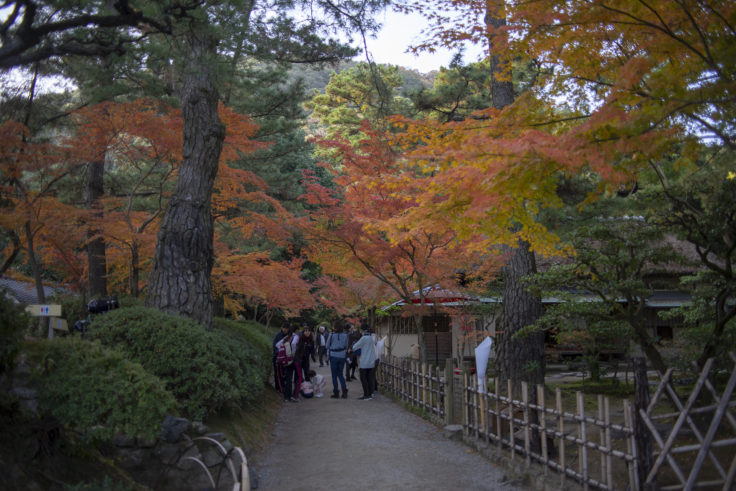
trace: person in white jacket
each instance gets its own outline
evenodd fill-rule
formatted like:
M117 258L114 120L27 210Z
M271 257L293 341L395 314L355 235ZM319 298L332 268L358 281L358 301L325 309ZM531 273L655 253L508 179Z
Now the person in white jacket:
M360 360L358 364L360 380L363 390L363 396L358 400L371 400L375 386L374 377L375 364L376 356L374 339L366 322L360 326L362 337L351 347L354 352L360 349Z

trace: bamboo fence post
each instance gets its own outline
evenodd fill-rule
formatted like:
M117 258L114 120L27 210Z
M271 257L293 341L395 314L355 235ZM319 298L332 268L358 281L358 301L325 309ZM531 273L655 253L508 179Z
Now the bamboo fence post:
M435 367L436 381L436 387L435 402L435 406L438 416L442 416L442 410L441 390L443 385L441 383L441 371L439 366Z
M558 418L559 442L559 453L560 463L562 471L561 476L561 484L563 488L566 480L566 464L564 430L564 413L563 409L561 389L558 387L556 390L556 406Z
M418 392L417 388L418 384L418 379L417 374L418 370L416 361L412 361L411 366L411 389L410 400L412 405L416 407L417 406Z
M426 409L428 404L427 395L428 397L427 390L427 364L422 362L421 367L421 408Z
M549 466L549 455L547 445L546 411L544 385L536 385L537 393L537 403L541 408L541 416L538 417L539 423L541 427L541 444L542 458L545 466L544 469L544 474L547 475Z
M462 401L463 419L463 425L465 429L465 435L468 436L470 435L469 421L469 410L470 412L469 404L468 379L467 372L463 371Z
M511 447L511 455L512 461L515 457L515 453L516 449L514 430L513 401L513 384L510 378L507 382L507 404L509 420L509 439Z
M454 408L455 396L454 381L455 383L454 377L453 362L451 357L446 360L445 373L445 407L446 425L454 424L454 417L455 413Z
M627 461L627 465L629 474L629 483L631 486L632 491L640 491L640 485L638 469L637 470L638 455L634 429L634 422L632 406L631 402L628 400L624 400L624 416L625 426L631 431L627 439L627 449L629 454L633 457L632 461Z
M479 400L478 387L478 383L477 376L472 376L473 384L472 382L473 391L472 389L473 397L473 414L474 434L476 439L480 437L479 433L482 427L480 426L479 409L480 405Z
M501 448L503 443L502 430L502 420L500 410L500 382L497 377L494 380L495 404L496 431L497 441L499 448Z
M583 481L583 487L585 491L589 490L588 475L587 444L587 434L585 421L584 402L582 391L576 391L577 406L579 421L579 432L581 443L578 450L579 454L578 456L579 466Z
M635 391L635 402L633 416L633 424L635 436L635 441L639 458L637 459L639 479L640 484L644 487L648 475L653 466L654 461L652 439L640 412L647 411L650 401L646 364L646 360L642 357L633 357L632 362L634 371Z
M523 411L524 439L524 447L527 465L531 465L530 446L530 429L529 406L529 389L527 381L522 381L521 384L522 389Z
M612 450L611 422L610 413L610 401L609 397L604 397L604 411L605 433L605 445L607 449L606 460L606 481L609 488L613 489Z
M487 434L487 410L486 412L487 404L487 400L486 396L487 390L487 384L485 380L481 381L476 374L476 380L478 380L478 387L476 392L478 392L480 418L479 423L479 431L483 434ZM482 388L483 393L480 393Z
M600 473L599 482L606 482L605 476L607 475L606 468L607 461L606 460L606 452L600 451ZM597 397L598 407L598 421L604 421L603 395L599 394ZM606 428L603 426L599 426L599 433L600 443L601 447L605 448L606 446L605 432Z

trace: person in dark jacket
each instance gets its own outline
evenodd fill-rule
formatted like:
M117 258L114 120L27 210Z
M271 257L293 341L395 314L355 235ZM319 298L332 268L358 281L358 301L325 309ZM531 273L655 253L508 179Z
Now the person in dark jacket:
M281 327L274 337L272 344L273 352L273 364L274 382L274 386L277 390L282 386L277 365L277 345L289 332L290 327L288 323L284 322Z
M354 325L350 324L348 335L348 349L347 353L345 379L349 381L352 380L356 380L355 373L358 361L359 352L353 351L351 347L360 339L361 335Z
M299 357L299 365L302 372L303 380L310 381L309 371L310 373L310 358L312 362L316 362L315 353L315 340L311 329L309 326L305 326L299 341L299 345L297 349L297 353Z

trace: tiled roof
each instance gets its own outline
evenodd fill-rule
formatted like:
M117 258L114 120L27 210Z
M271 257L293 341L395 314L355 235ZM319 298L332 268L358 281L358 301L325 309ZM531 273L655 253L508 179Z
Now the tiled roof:
M8 296L18 303L26 305L29 304L36 304L40 303L37 295L35 286L33 283L14 280L3 277L0 280L0 291L5 290ZM44 286L44 293L47 298L62 290L47 286Z

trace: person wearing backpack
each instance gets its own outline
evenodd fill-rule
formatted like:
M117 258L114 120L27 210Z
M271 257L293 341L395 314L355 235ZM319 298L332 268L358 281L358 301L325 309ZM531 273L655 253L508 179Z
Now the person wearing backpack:
M287 335L276 344L277 350L277 368L279 373L280 387L285 401L298 402L292 391L292 381L295 373L294 356L294 348L292 342L294 335L293 330L290 329Z
M333 394L331 398L336 399L340 397L338 389L338 379L342 390L342 398L347 399L348 392L343 372L345 365L346 353L348 346L348 335L343 332L343 327L341 323L337 322L334 328L334 332L329 336L326 347L331 371L333 386Z
M282 387L280 376L280 372L279 367L277 363L277 359L278 351L277 344L289 333L290 325L286 322L281 325L279 330L274 337L272 344L273 354L273 363L274 383L274 387L281 392L283 392L281 387Z

